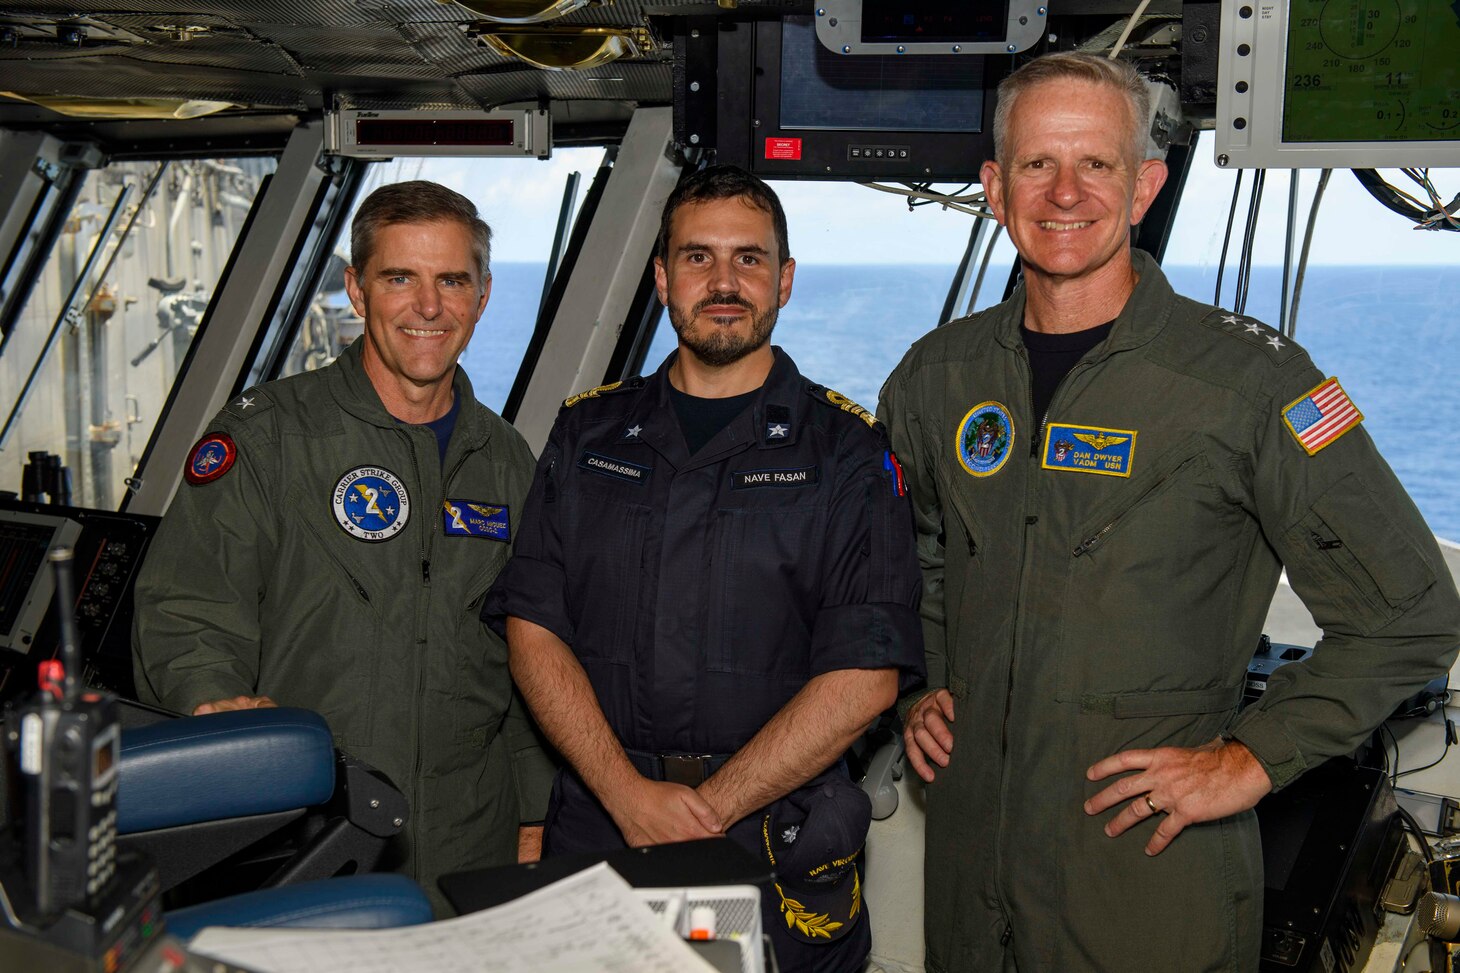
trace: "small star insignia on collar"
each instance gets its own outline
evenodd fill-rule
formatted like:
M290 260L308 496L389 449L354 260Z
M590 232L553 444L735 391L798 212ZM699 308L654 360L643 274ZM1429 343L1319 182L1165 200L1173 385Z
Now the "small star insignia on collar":
M1237 315L1229 314L1222 317L1223 322L1232 325L1240 323L1240 319Z
M1284 346L1278 335L1272 335L1267 340L1268 343L1272 345L1275 350L1279 350Z
M635 438L639 437L642 430L642 425L636 425L627 429L626 434L629 437Z
M1245 330L1250 333L1256 335L1261 334L1262 330L1256 321L1249 321L1245 326Z
M237 404L239 408L245 410L250 407L254 406L254 399L250 397L242 396Z
M772 438L781 438L786 436L788 431L787 427L779 423L768 426L768 435Z

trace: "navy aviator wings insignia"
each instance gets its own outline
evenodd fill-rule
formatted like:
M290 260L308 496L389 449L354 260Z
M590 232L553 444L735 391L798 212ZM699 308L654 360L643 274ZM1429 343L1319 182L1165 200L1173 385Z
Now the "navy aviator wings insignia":
M1091 446L1097 451L1101 451L1111 446L1120 444L1128 441L1131 437L1125 436L1107 436L1104 432L1094 435L1089 433L1073 432L1075 438Z

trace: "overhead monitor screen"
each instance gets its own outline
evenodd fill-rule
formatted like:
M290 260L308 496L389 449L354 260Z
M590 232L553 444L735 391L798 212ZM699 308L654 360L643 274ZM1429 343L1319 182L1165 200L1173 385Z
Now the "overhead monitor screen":
M960 57L869 55L846 57L831 52L818 42L812 17L790 16L783 19L781 34L780 130L826 130L883 132L982 132L984 123L983 56Z
M1460 0L1222 0L1215 153L1218 165L1244 167L1460 166Z
M1288 34L1282 138L1288 142L1415 140L1445 140L1460 136L1460 3L1431 0L1292 0Z
M1003 41L1007 32L1008 8L1007 0L974 3L969 0L862 0L861 40L865 43L884 42L978 42Z

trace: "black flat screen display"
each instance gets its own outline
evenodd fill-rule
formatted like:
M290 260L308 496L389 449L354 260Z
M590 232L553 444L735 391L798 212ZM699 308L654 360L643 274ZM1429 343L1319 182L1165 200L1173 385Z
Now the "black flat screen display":
M1006 38L1008 25L1008 0L866 0L862 1L861 39L863 43L932 42L962 43L999 42Z
M781 34L779 126L782 131L831 130L853 132L982 132L984 125L984 57L976 56L863 55L851 57L830 52L818 41L812 17L790 16L783 19Z

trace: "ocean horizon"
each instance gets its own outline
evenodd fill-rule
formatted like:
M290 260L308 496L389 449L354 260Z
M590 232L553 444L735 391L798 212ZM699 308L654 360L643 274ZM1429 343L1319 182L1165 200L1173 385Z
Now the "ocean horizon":
M1460 410L1460 354L1454 336L1453 271L1446 268L1309 266L1300 304L1295 337L1326 375L1336 375L1365 417L1364 425L1434 531L1438 536L1460 542L1460 453L1446 448L1446 437ZM803 373L874 410L883 380L914 340L934 327L944 302L953 267L921 265L801 265L797 269L793 296L780 315L772 341L790 353ZM502 408L536 319L545 268L542 264L497 262L489 307L462 359L480 400L494 409ZM1281 269L1256 267L1245 312L1276 327ZM1176 291L1209 304L1214 296L1214 269L1170 264L1163 268ZM647 354L643 371L653 371L675 343L665 317ZM979 307L1001 298L1008 271L990 268ZM1222 289L1229 303L1235 277L1229 269Z

